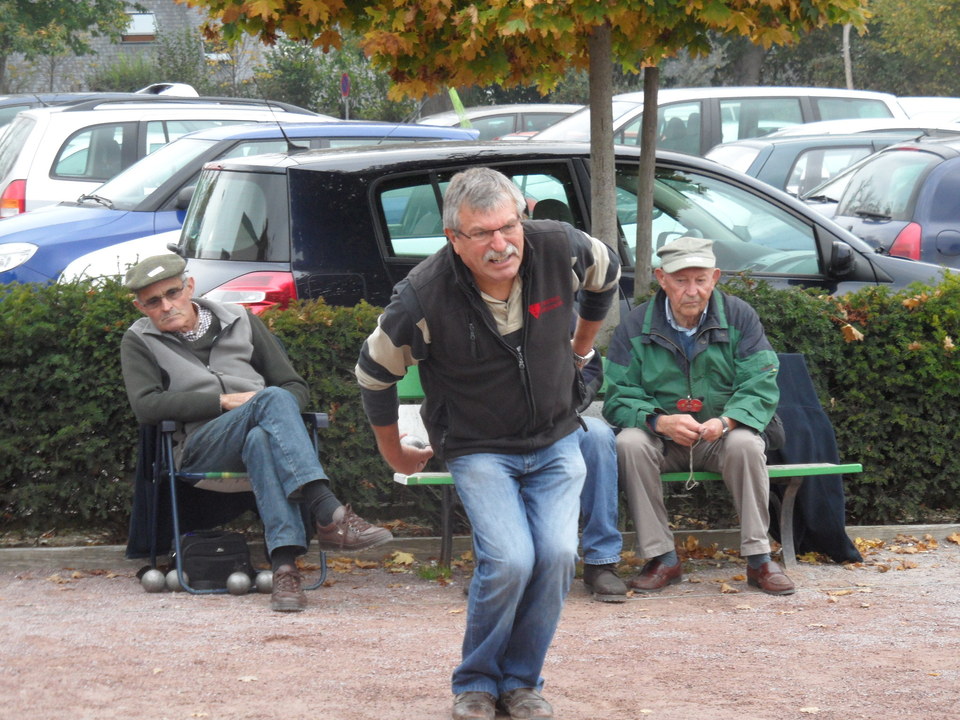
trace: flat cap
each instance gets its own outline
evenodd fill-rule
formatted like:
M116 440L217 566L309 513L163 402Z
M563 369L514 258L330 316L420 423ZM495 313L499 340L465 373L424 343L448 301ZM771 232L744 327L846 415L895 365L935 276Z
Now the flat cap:
M186 260L178 255L170 253L148 257L129 269L125 275L124 286L133 291L138 291L158 281L177 276L182 275L186 267Z
M668 274L687 268L716 268L716 259L712 249L713 241L709 239L683 236L661 247L657 252L661 260L661 269Z

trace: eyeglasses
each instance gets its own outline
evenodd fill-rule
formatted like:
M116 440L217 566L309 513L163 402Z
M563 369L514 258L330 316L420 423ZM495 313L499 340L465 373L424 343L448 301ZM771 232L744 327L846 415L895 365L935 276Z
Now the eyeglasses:
M144 301L139 302L140 306L146 309L151 310L159 308L164 300L172 302L178 299L182 294L185 288L185 282L179 287L174 287L157 296L152 297Z
M480 242L489 242L497 232L501 233L504 237L511 237L517 234L521 229L521 225L519 219L495 229L489 230L480 230L472 234L465 233L459 230L455 230L456 233L469 240Z

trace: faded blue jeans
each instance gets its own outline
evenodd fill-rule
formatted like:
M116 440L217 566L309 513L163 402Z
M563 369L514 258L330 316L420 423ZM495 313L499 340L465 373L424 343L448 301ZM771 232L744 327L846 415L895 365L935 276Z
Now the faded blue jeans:
M481 691L497 696L520 687L542 688L540 673L575 572L579 499L585 473L577 431L541 450L520 454L477 453L449 460L447 464L473 529L475 569L470 588L461 663L452 676L452 692Z
M582 528L581 543L584 564L605 565L619 562L621 558L622 536L618 526L619 507L618 492L618 472L615 434L606 422L596 417L583 417L588 430L577 430L581 452L586 466L586 477L580 498L580 509Z
M248 473L264 529L266 543L269 551L281 546L294 546L307 550L308 541L299 503L294 500L300 487L313 480L327 479L300 414L298 403L291 393L280 387L266 387L244 404L219 416L191 434L186 442L181 462L181 470L198 472L216 470Z

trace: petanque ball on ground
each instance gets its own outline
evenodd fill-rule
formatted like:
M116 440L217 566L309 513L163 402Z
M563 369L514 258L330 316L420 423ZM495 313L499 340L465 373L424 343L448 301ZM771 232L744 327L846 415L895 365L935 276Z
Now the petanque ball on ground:
M169 570L166 576L166 586L170 591L177 592L184 590L180 583L176 568ZM185 572L184 577L185 582L189 583L189 579Z
M273 586L273 572L269 570L265 570L257 572L255 584L257 592L262 593L271 593Z
M244 572L234 572L229 575L226 582L227 589L231 595L243 595L249 592L251 585L251 580L249 575Z
M166 586L166 582L164 574L159 570L154 568L146 571L142 576L140 581L142 586L146 592L153 593L162 592Z
M401 444L412 446L417 448L422 449L426 447L426 443L421 439L415 436L407 435L400 439Z

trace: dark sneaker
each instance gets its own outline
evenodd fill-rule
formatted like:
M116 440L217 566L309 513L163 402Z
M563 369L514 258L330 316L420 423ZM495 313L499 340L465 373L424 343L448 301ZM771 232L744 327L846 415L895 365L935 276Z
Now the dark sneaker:
M488 693L480 691L468 691L455 696L452 713L452 720L495 720L495 698Z
M534 688L519 688L500 695L499 702L501 710L509 714L511 720L550 720L554 717L551 705Z
M620 603L625 602L627 590L625 583L618 576L615 564L595 565L585 564L583 568L583 583L593 594L594 599L603 602Z
M307 605L307 599L302 588L302 575L295 566L287 564L279 567L273 572L273 583L271 599L271 610L279 612L299 612L305 609Z
M368 523L355 514L349 505L338 507L333 516L333 520L329 525L323 526L317 523L316 527L317 541L322 550L355 551L375 547L394 539L389 530Z

